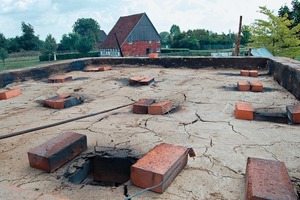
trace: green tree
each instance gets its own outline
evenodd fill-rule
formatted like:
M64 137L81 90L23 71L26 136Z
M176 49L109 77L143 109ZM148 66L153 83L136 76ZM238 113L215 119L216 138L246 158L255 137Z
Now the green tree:
M2 48L0 48L0 59L1 59L3 63L3 67L5 67L5 60L8 56L8 53L6 49Z
M8 51L9 53L16 52L20 52L21 50L20 41L20 37L16 36L15 38L9 38L8 41Z
M292 4L292 8L291 9L286 5L283 6L279 9L278 14L279 17L283 17L287 14L288 16L286 17L290 20L293 20L293 22L290 27L291 28L297 26L300 22L300 2L297 0L293 0L291 4Z
M161 38L161 44L165 46L168 45L169 47L171 43L170 40L170 33L166 31L160 33L159 34Z
M39 45L40 41L39 42L39 37L34 35L34 29L32 25L31 24L27 24L24 22L22 22L21 25L22 26L21 28L23 33L21 37L20 38L20 45L22 49L27 50L37 50L39 49Z
M0 48L2 48L7 49L8 45L8 42L4 35L1 33L0 34Z
M86 36L82 36L84 37L81 37L77 45L77 49L80 53L84 54L88 53L91 49L92 50L94 44L94 40L93 42L89 37Z
M66 50L73 51L77 49L78 43L80 39L80 35L77 33L69 33L68 35L66 34L63 35L61 41L60 40L60 45L59 49L62 50Z
M91 18L80 18L74 23L73 28L73 32L78 34L83 37L87 37L93 42L93 46L99 39L100 25L99 26L98 22Z
M173 24L170 29L170 35L173 37L181 32L180 29L181 28L177 25Z
M241 39L241 44L243 45L247 45L249 41L251 35L250 26L246 25L245 25L243 26L242 27L242 31L241 29L242 34Z
M46 36L46 38L43 46L41 50L42 54L47 55L48 55L48 59L50 62L50 58L52 54L54 56L54 60L56 60L56 54L57 46L55 38L50 34Z
M299 44L300 46L300 41L296 34L300 31L300 24L292 28L289 27L295 22L288 19L288 15L286 14L282 17L278 17L273 14L270 10L265 7L260 7L260 13L264 14L264 15L268 16L268 21L260 19L256 19L254 24L251 27L251 44L248 44L254 47L265 47L271 51L274 55L279 56L285 56L294 58L297 54L298 56L300 51Z

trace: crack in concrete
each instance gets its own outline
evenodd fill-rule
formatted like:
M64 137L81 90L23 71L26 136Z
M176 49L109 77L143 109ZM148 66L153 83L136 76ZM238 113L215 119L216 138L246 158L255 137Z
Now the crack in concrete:
M230 121L228 122L227 122L230 127L231 125L231 128L233 132L238 134L242 136L247 139L249 138L247 137L240 132L236 131L234 127L235 126L231 124L231 121Z
M118 115L121 114L128 113L126 112L114 112L116 113L107 114L106 116L102 117L99 119L93 122L88 126L84 129L94 133L99 133L97 132L92 130L91 127L97 123L101 122L101 121L106 119L107 121L109 117L112 116Z
M123 144L125 144L127 147L129 142L130 144L131 140L127 140L127 141L116 143L114 146L114 148L118 148L116 147L119 146Z

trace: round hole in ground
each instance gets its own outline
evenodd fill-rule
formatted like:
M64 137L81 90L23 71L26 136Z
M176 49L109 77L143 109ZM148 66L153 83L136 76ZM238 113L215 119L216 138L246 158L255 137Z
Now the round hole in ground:
M131 150L127 149L118 149L107 147L100 147L96 146L94 152L85 154L75 159L68 168L65 175L71 183L78 184L86 184L104 186L119 186L129 181L130 177L130 167L139 159L131 154Z

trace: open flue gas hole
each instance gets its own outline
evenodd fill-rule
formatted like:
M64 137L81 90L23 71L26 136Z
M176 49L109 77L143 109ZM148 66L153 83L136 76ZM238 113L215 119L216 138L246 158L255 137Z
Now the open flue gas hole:
M130 178L130 167L139 159L136 157L131 155L131 150L127 149L118 149L107 147L100 147L96 146L94 152L83 155L77 158L68 168L65 174L65 177L68 178L69 182L76 184L84 184L104 186L115 186L117 187L127 182Z

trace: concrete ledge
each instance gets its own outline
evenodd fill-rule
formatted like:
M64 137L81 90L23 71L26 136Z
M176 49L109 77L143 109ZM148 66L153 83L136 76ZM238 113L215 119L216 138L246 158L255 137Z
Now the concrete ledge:
M273 59L269 61L268 65L269 69L269 74L273 76L276 81L290 92L298 99L300 99L300 61L297 61L292 59L286 58L282 58L278 57Z
M293 94L296 98L300 99L300 91L299 87L300 83L300 61L286 58L274 57L272 59L260 57L184 57L160 57L155 59L147 58L148 57L138 58L133 57L119 58L98 57L96 58L89 58L64 61L57 63L48 65L44 64L39 66L30 68L0 72L0 87L3 87L14 82L23 81L30 79L39 80L43 79L55 74L59 74L77 70L83 71L87 65L99 65L122 66L130 67L131 66L156 66L168 68L177 68L184 67L194 69L209 68L220 69L224 68L233 69L254 70L261 69L269 69L269 74L273 76L277 82Z
M48 78L52 75L64 73L78 70L83 71L87 65L106 65L113 66L120 65L151 66L159 66L167 68L176 68L185 67L194 69L205 68L228 68L241 69L241 68L250 70L251 69L266 69L268 58L246 57L218 57L220 58L212 57L160 57L155 59L144 57L130 57L122 58L100 57L94 58L88 58L62 61L57 63L51 64L43 64L35 67L15 70L11 70L3 72L0 72L0 87L4 87L9 84L19 81L25 81L29 79L40 80L46 78Z

